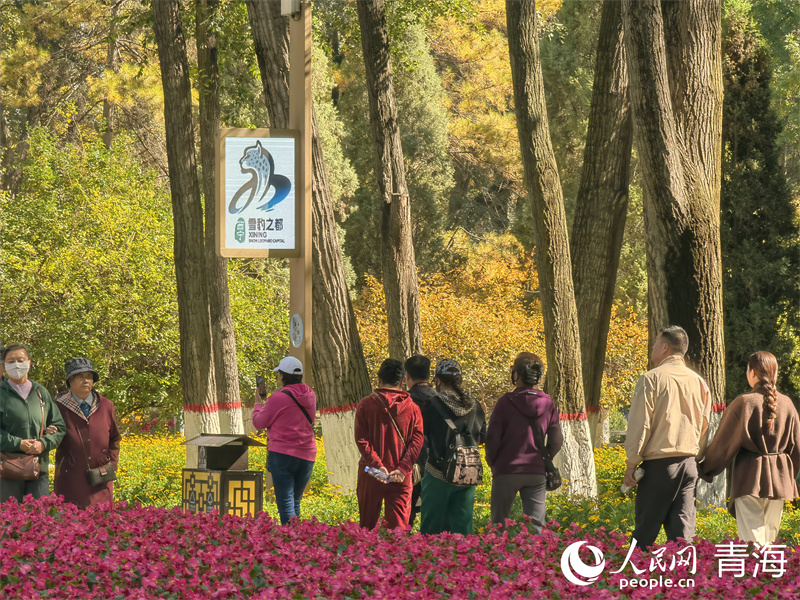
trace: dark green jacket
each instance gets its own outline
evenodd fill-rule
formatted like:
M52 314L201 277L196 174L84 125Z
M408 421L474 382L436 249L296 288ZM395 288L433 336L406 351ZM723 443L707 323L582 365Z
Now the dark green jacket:
M40 456L41 473L48 473L49 451L58 447L66 432L66 427L60 411L46 389L34 381L27 399L23 399L10 385L8 381L4 380L0 382L0 452L20 452L20 444L22 439L36 439L43 443L44 451ZM44 402L45 426L54 425L59 429L56 433L40 437L42 414L42 407L37 390L39 391Z

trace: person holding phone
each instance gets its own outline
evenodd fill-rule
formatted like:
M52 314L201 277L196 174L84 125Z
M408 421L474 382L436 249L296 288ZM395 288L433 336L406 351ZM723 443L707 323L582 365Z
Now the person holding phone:
M292 518L300 516L300 504L303 492L311 477L317 449L313 424L316 414L316 397L314 391L303 382L303 367L301 361L292 356L282 359L274 371L277 377L278 389L261 405L256 404L253 413L253 426L258 430L266 429L268 438L268 454L267 465L273 479L274 491L281 524L287 524ZM262 377L256 394L263 399L267 392ZM264 386L262 394L260 385Z

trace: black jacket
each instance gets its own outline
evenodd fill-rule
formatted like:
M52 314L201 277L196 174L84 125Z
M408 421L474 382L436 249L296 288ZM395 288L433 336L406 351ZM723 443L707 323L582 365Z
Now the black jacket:
M408 390L409 394L414 402L420 409L423 419L423 428L425 428L425 421L427 408L432 399L438 398L435 388L425 383L417 383ZM419 455L417 463L423 471L427 460L428 455L427 438Z
M428 450L428 460L434 466L446 456L446 442L449 429L439 411L429 402L423 413L423 419L425 426L425 438ZM463 420L475 407L476 413L470 433L477 444L484 444L486 437L486 423L484 410L478 401L475 400L467 393L458 409L454 411L447 404L454 402L458 398L453 392L442 392L438 395L444 399L444 412L459 426L458 420ZM466 426L466 423L462 423L462 432Z

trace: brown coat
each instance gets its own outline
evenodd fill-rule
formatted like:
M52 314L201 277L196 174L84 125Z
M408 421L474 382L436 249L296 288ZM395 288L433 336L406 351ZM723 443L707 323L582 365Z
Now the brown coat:
M761 498L792 500L798 497L796 478L800 469L800 418L790 399L782 394L777 394L777 409L773 432L769 433L766 427L762 428L764 408L764 397L758 390L737 397L725 410L718 430L697 469L703 478L712 477L722 472L734 461L729 510L735 518L734 499L749 495Z
M57 495L63 495L65 500L82 508L104 502L113 500L113 482L90 488L85 472L90 468L96 468L112 462L115 468L118 464L121 436L116 424L114 406L109 400L93 391L96 406L87 420L79 409L71 408L70 392L59 395L55 400L66 424L66 434L56 453L56 464L54 490Z

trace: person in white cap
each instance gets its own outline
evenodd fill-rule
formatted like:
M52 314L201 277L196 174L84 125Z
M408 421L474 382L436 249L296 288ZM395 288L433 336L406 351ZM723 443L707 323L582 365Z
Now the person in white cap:
M313 425L316 412L316 397L314 391L303 382L303 365L296 357L283 358L273 371L277 374L278 390L269 397L263 405L255 405L253 415L253 424L258 430L266 429L268 437L268 453L267 466L273 478L274 491L281 524L286 524L294 517L300 517L300 503L303 492L310 479L316 455L316 442Z

